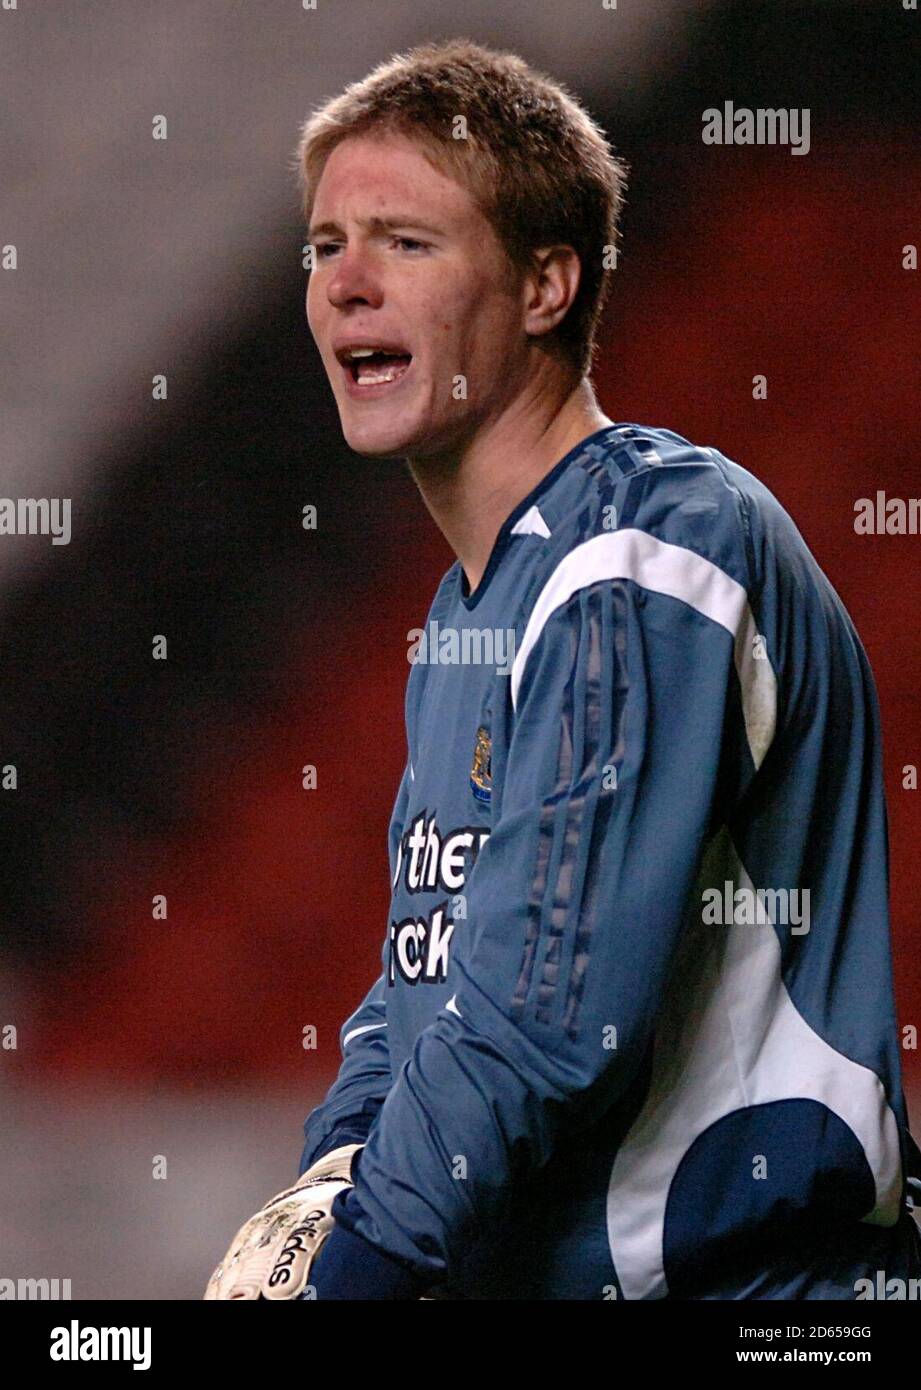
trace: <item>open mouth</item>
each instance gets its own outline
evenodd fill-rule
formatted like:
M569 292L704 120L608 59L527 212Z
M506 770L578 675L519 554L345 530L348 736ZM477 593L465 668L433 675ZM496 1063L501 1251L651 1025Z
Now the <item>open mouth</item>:
M339 356L340 361L356 387L365 389L393 384L398 381L406 374L412 361L412 354L398 350L383 348L356 348L344 350Z

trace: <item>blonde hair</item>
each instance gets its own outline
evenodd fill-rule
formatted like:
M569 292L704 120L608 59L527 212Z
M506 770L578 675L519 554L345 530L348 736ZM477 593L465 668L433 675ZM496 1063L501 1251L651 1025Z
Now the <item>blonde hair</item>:
M527 270L536 247L570 244L580 257L581 275L578 293L555 333L562 349L583 376L591 370L598 324L613 274L605 263L609 251L616 247L628 167L613 152L602 130L563 86L510 53L496 52L463 38L423 44L393 57L314 111L303 125L294 162L305 215L309 224L319 179L332 150L348 136L395 132L419 142L433 166L465 187L493 227L513 266ZM458 116L466 118L465 138L453 138Z

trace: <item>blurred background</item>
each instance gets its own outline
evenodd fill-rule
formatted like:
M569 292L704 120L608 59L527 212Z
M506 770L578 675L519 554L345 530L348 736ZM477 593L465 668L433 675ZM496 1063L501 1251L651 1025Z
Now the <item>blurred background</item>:
M337 1072L339 1027L376 976L389 899L385 830L405 754L403 715L407 630L423 621L438 579L452 559L400 464L362 461L347 450L304 316L303 227L289 161L309 107L416 41L459 34L517 52L573 88L632 166L622 252L595 375L602 406L614 420L660 425L721 450L762 478L788 508L854 617L875 669L882 704L890 818L895 976L902 1024L920 1019L921 792L903 787L903 767L921 762L921 538L854 534L854 502L865 495L921 496L921 292L902 249L921 240L920 14L893 0L864 4L708 3L704 0L561 0L555 5L344 0L263 0L257 5L228 0L27 0L0 12L0 247L16 246L17 266L0 274L0 496L72 498L72 542L54 547L47 536L0 536L0 769L15 766L18 785L0 790L0 1030L14 1024L16 1047L0 1047L0 1277L71 1278L74 1298L197 1298L238 1224L297 1173L303 1120ZM810 108L811 151L702 144L702 111L730 100L738 107ZM921 1069L908 1050L905 1075L916 1131L921 1125ZM168 636L169 660L151 660L153 635ZM318 530L302 529L302 507L318 506ZM317 791L300 785L306 763L318 767ZM168 140L150 138L155 116L167 116ZM754 375L767 376L767 400L752 399ZM163 373L168 399L152 399L153 377Z

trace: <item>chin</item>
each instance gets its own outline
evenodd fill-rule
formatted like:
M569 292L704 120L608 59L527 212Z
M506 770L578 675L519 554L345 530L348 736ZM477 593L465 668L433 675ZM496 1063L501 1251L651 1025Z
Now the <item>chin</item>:
M417 432L407 428L406 423L397 420L376 422L369 420L359 421L348 415L340 414L340 422L345 442L354 453L370 458L403 457L411 453L417 441Z

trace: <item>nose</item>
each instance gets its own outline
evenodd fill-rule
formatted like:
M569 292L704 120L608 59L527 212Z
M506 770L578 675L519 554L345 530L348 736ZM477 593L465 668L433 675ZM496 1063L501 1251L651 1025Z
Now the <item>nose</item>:
M345 248L337 259L334 272L328 282L327 293L330 304L337 308L344 308L351 304L360 303L379 308L383 297L380 277L376 274L369 255L358 246L350 245Z

